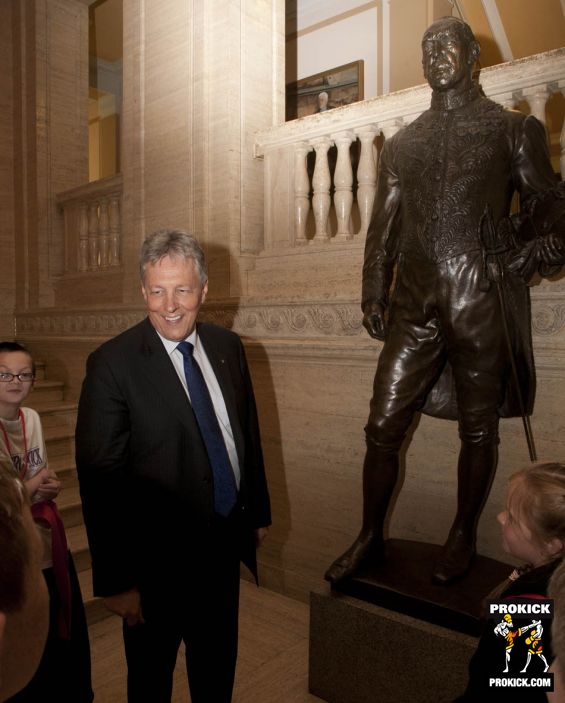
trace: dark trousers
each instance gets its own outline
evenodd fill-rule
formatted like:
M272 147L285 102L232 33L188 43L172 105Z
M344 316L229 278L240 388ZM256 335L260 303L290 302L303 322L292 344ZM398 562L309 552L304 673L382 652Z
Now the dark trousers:
M71 620L71 639L61 639L58 634L57 617L59 599L52 568L43 570L50 597L50 624L45 648L37 672L26 687L13 697L9 699L9 703L37 703L42 700L51 699L60 703L91 703L94 699L91 682L91 663L88 631L80 587L72 556L68 553L72 603Z
M170 703L172 692L173 674L181 641L185 644L186 667L192 703L231 703L237 655L239 590L239 553L237 547L237 531L229 520L217 518L212 537L206 539L206 549L200 548L198 555L190 554L190 562L161 574L140 588L145 624L129 627L124 622L123 633L128 670L128 703ZM187 555L180 553L175 556L178 561L187 560Z

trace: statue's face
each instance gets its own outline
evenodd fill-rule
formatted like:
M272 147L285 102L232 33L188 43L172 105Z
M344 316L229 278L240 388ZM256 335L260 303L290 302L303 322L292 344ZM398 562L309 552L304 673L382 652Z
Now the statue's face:
M432 89L439 91L444 91L455 87L461 83L471 79L472 69L475 59L468 42L459 27L451 22L440 21L433 24L425 33L422 42L422 60L425 77Z

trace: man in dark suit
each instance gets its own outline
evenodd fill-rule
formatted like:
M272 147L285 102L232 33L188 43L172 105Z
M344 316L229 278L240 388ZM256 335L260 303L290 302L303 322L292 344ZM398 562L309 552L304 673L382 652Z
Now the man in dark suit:
M123 618L123 635L128 668L128 703L160 703L171 700L173 673L181 640L185 642L187 674L193 703L228 703L231 699L236 665L240 559L246 564L257 580L255 549L264 540L271 517L253 389L242 343L233 331L195 321L208 292L204 253L194 237L182 231L164 230L150 235L143 244L140 261L142 290L149 314L144 321L100 346L89 358L79 404L76 432L76 460L84 516L92 558L94 595L103 597L106 607ZM209 431L202 424L200 390L196 390L186 365L194 360L213 406L212 419L222 436L211 449ZM218 450L226 459L223 476L217 472ZM224 496L217 495L227 476Z

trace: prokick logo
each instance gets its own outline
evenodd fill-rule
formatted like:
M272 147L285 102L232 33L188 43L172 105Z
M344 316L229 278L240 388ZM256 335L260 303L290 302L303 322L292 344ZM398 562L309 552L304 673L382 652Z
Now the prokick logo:
M489 673L489 686L495 688L536 688L547 691L553 691L553 675L547 672L550 664L545 653L549 650L551 623L553 616L553 600L542 598L494 600L487 600L487 612L494 639L495 646L493 650L492 667Z

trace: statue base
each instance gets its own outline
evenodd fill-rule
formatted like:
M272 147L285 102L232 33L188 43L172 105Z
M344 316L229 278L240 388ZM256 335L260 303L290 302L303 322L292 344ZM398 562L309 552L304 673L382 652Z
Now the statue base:
M309 692L330 703L371 703L375 701L452 702L466 687L468 662L477 646L483 598L510 574L512 566L484 557L477 557L467 575L453 585L441 586L431 583L431 572L441 546L401 540L389 540L386 545L386 561L332 587L331 594L310 594Z
M408 540L390 539L385 542L385 560L381 564L366 566L351 578L332 586L332 590L399 612L470 635L476 636L480 635L483 601L489 592L508 577L513 569L511 565L482 556L476 556L470 570L465 576L449 585L437 585L432 582L432 571L441 551L441 546Z

